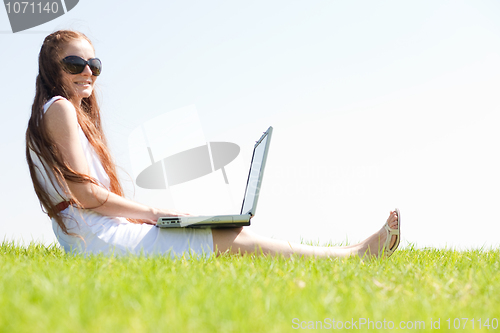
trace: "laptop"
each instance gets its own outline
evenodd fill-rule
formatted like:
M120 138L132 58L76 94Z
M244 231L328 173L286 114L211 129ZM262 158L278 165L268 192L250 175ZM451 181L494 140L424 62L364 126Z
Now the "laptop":
M182 228L186 227L195 228L226 228L246 226L250 226L250 221L255 214L269 148L272 134L273 128L269 127L255 144L254 148L248 177L244 197L240 214L236 215L197 216L161 217L157 220L157 227L164 228Z

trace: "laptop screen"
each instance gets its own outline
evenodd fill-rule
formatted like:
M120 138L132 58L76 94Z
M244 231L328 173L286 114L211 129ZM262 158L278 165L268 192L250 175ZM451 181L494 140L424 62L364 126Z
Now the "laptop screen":
M268 129L257 143L254 149L251 165L246 187L244 200L242 207L241 214L245 214L249 213L253 216L255 212L263 175L264 170L267 157L268 148L270 143L272 127Z

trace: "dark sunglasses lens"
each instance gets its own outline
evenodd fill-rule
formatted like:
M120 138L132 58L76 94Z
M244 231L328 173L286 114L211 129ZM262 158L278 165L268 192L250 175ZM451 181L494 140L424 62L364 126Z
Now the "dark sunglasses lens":
M90 59L88 62L81 58L76 56L68 56L62 60L62 62L66 71L71 74L79 74L83 72L87 64L88 64L94 76L99 76L101 72L102 68L101 61L97 58Z
M102 64L100 60L96 58L94 58L89 60L89 66L94 76L99 76L101 73L102 68Z
M72 56L71 56L64 58L62 61L64 65L66 71L70 73L71 74L77 74L82 73L86 65L84 60L78 57Z

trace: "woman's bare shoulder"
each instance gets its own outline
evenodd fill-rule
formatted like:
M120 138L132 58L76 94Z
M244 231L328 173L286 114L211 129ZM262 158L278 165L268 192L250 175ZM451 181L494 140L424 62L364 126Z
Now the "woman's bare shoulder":
M68 100L64 98L60 98L53 102L49 107L46 112L46 114L53 113L63 113L68 112L75 113L75 108L72 103Z
M78 122L76 110L72 103L65 99L59 99L51 104L44 115L45 120L44 123L51 137L62 144L64 144L64 140L70 138L74 138L77 136L78 128Z
M72 103L65 98L61 98L53 102L49 107L45 113L46 123L50 126L52 122L58 125L62 125L64 123L71 124L78 120L77 119L76 114L76 110Z

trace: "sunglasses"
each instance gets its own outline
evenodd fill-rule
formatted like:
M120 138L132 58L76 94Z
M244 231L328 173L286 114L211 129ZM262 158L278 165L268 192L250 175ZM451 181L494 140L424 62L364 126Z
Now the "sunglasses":
M101 75L102 65L101 61L97 58L92 58L87 61L80 57L76 56L68 56L61 60L64 70L70 74L78 74L82 73L87 65L88 65L92 72L92 75L97 76Z

